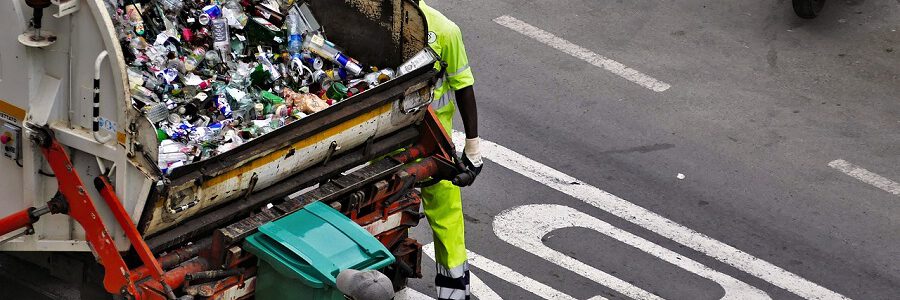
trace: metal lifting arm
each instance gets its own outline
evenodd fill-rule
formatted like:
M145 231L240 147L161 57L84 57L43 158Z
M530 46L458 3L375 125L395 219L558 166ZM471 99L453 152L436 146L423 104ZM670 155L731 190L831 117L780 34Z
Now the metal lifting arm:
M32 212L36 209L32 207L31 208L25 209L8 216L0 219L0 236L5 235L19 229L28 227L36 221L37 217Z
M31 138L40 148L43 155L56 175L59 192L44 208L28 208L0 220L0 236L22 228L27 228L30 232L30 227L42 215L48 213L67 213L81 225L85 232L85 237L100 264L104 267L104 287L110 293L138 299L142 298L131 278L131 272L116 248L109 232L63 146L54 138L51 129L28 124L32 131ZM106 175L102 175L94 180L95 186L121 226L150 274L162 288L158 293L164 298L175 299L174 294L166 280L162 267L147 246L116 194Z
M163 280L162 276L164 272L160 264L149 248L137 229L128 213L122 205L106 175L101 175L94 179L94 184L107 204L133 246L143 264L149 268L151 276L162 285L166 297L170 299L175 299L174 293L169 285ZM125 276L130 278L130 272Z
M0 241L0 244L18 237L22 235L27 235L35 233L32 226L43 215L49 213L65 213L68 209L67 204L58 193L54 198L49 201L46 206L39 208L29 207L6 217L0 219L0 237L19 229L25 228L25 230L19 234Z
M83 227L86 239L95 253L99 262L104 266L105 271L103 283L106 290L114 294L136 294L135 286L130 280L129 269L116 248L108 231L85 187L63 146L54 138L49 128L30 126L33 131L31 137L39 146L43 155L56 175L59 191L63 198L69 205L68 214Z

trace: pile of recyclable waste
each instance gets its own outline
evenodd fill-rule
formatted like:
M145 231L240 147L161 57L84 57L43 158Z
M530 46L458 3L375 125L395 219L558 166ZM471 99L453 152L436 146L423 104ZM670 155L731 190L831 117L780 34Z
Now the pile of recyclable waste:
M156 127L159 144L158 167L166 174L177 167L213 157L281 127L328 108L336 103L392 79L395 75L392 69L367 66L353 59L338 46L330 42L306 4L299 5L290 0L138 0L106 0L115 24L125 58L133 105L144 113Z

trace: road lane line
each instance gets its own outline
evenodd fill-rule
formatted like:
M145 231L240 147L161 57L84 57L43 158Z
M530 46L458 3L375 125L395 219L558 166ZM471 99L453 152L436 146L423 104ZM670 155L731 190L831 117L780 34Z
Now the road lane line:
M691 248L806 299L850 299L838 293L825 288L772 264L675 222L646 209L533 160L507 148L486 140L481 141L482 156L504 167L561 192L569 195L676 242ZM454 130L453 137L457 149L463 149L465 137L463 133Z
M584 227L592 229L595 228L577 225L580 216L573 213L569 210L558 209L558 205L528 205L524 206L517 206L502 212L494 218L493 229L496 236L509 244L519 248L609 288L631 299L662 300L664 299L617 277L588 265L578 260L546 246L541 239L553 230L569 227ZM545 212L550 212L549 217ZM535 213L529 216L528 213Z
M475 273L470 271L470 293L480 300L502 300L503 298L501 297L487 285L475 275Z
M767 294L760 290L730 276L714 270L698 262L638 236L568 206L552 204L534 204L514 207L502 212L495 217L493 223L493 231L501 240L538 256L634 299L663 299L657 296L561 252L546 246L542 239L549 233L559 229L579 227L593 230L654 256L666 262L714 282L722 287L725 293L721 300L772 300Z
M494 22L545 44L556 49L601 68L611 72L623 78L656 92L664 92L672 86L638 71L616 61L605 57L534 26L510 16L505 15L493 19Z
M467 251L469 264L523 289L545 299L556 300L574 300L577 299L515 271L503 265L482 256L472 251ZM434 259L434 247L433 242L423 246L423 250L430 258ZM475 294L476 291L472 285L472 291L479 299L498 299L487 296L482 298L482 295ZM602 300L607 300L601 297L593 299ZM495 295L497 294L490 291Z
M504 300L500 296L476 276L474 272L470 272L470 286L472 295L473 295L480 300ZM434 298L412 289L407 287L396 293L394 299L399 300L435 300Z
M887 192L896 195L900 195L900 184L889 179L852 164L842 159L838 159L831 162L827 165L842 172L863 182L867 183Z
M436 300L429 296L408 287L407 287L394 294L394 300Z

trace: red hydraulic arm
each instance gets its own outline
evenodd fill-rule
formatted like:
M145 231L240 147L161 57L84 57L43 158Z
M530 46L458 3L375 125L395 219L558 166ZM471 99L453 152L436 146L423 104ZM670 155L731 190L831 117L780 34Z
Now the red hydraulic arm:
M8 216L0 219L0 236L4 235L19 229L27 227L34 223L34 220L31 213L35 208L31 208L24 210L20 211Z
M99 175L94 181L95 186L111 210L117 221L121 226L144 265L148 267L151 275L156 281L160 282L164 292L168 298L174 299L175 295L170 286L163 281L163 269L141 236L129 215L119 200L112 185L110 184L106 175ZM125 277L130 278L130 272L126 272Z
M111 237L85 188L83 183L72 164L69 156L47 128L32 128L34 132L32 137L39 145L43 155L47 160L57 179L59 192L68 204L68 214L82 226L85 232L86 238L105 270L104 279L104 286L107 291L114 294L136 294L135 286L130 280L128 267L117 250Z
M109 232L63 146L54 138L49 128L44 127L28 126L32 131L31 137L37 144L55 174L58 184L58 193L42 208L29 208L0 219L0 236L22 228L31 231L31 226L42 215L48 213L66 213L78 222L85 231L85 237L100 264L104 267L104 276L103 283L106 290L112 294L116 294L131 298L141 299L144 293L139 293L132 280L130 270L117 250ZM157 281L162 289L155 292L164 298L174 299L174 294L164 278L162 268L138 232L133 222L116 195L112 185L104 174L94 180L96 187L134 247L137 253L153 278Z

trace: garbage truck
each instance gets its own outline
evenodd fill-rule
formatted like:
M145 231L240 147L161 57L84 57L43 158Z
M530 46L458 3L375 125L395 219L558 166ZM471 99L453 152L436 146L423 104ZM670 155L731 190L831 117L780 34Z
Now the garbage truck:
M420 277L422 245L408 236L408 229L419 224L421 196L415 188L448 179L462 186L473 179L459 160L450 137L430 108L433 87L443 77L436 55L427 47L427 23L415 0L363 0L231 1L223 6L219 1L13 0L0 3L0 140L2 148L0 183L0 274L0 295L10 295L12 287L35 289L37 294L88 299L230 299L259 298L270 289L289 288L293 281L275 282L273 272L295 271L313 283L310 293L333 288L333 280L341 268L381 270L399 290L410 277ZM362 89L345 89L338 102L330 93L341 87L338 79L321 88L329 107L268 127L243 140L235 137L250 129L234 129L233 143L176 163L161 164L165 144L176 140L177 130L167 132L163 127L183 124L195 135L197 121L210 128L223 122L225 95L205 102L214 120L174 121L164 114L182 109L162 100L138 102L142 76L134 76L135 45L126 42L138 29L121 27L122 15L143 17L144 40L163 48L208 34L212 45L226 27L217 27L216 18L227 5L239 5L245 19L231 25L269 27L270 50L223 48L218 58L240 60L241 51L246 61L284 58L288 67L300 60L293 72L313 72L319 58L331 66L327 77L343 78L346 73L372 73L375 65L394 68L394 74ZM292 42L294 31L281 30L300 13L305 26L325 32L327 43L341 49L337 56L306 57L298 52L278 56L285 42ZM162 4L176 2L187 12L189 6L203 8L198 15L178 22L208 22L173 35ZM242 91L253 94L287 89L269 79L280 69L253 62L270 86ZM50 283L75 290L69 294L42 290ZM212 84L237 80L213 71ZM367 265L350 260L349 250L362 255ZM232 33L232 47L251 37ZM183 93L176 84L156 96ZM321 299L310 295L293 295L297 299ZM315 85L326 76L307 77Z

